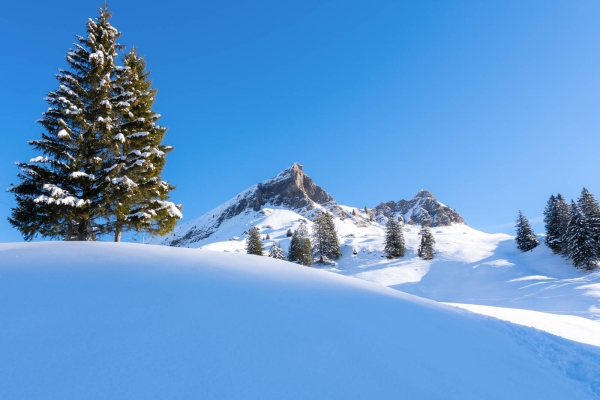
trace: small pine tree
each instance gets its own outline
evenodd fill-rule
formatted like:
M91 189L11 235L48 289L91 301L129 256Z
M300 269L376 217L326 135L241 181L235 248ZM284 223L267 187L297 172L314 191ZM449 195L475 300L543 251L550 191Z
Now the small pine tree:
M265 240L270 240L270 236L268 233L265 238Z
M288 229L286 233L286 237L292 237L293 235L293 233L291 229Z
M262 256L264 251L258 227L253 226L250 230L246 240L246 248L247 254L259 255Z
M592 193L585 188L583 188L581 195L578 200L577 203L583 214L586 218L590 236L593 238L596 251L596 258L600 258L600 206Z
M539 243L536 236L535 236L534 232L525 216L519 210L519 215L516 223L517 233L516 237L517 247L521 252L526 252L532 250L537 247Z
M305 224L301 223L297 230L295 230L292 236L288 253L288 261L307 266L312 266L311 242L308 236L308 231Z
M273 242L269 251L268 256L272 258L283 260L285 260L286 259L284 251L279 245L277 242Z
M567 255L572 260L575 267L582 268L589 270L594 268L597 260L597 256L595 244L593 236L588 224L586 217L578 205L572 201L569 214L570 216L566 234Z
M418 251L418 256L425 260L431 260L434 256L434 248L435 240L431 231L430 226L431 220L426 217L422 218L420 235L421 239L420 245Z
M352 209L352 216L356 217L354 216L356 216L356 212L355 209Z
M405 253L405 243L401 225L399 223L393 215L391 215L386 224L386 231L385 246L384 251L388 258L394 258L403 257Z
M556 254L560 254L562 251L562 237L563 233L560 226L560 222L558 216L557 200L555 196L551 194L544 211L544 220L546 233L545 244Z
M560 246L560 254L564 256L568 257L568 245L566 241L566 233L570 217L569 212L570 207L569 206L562 195L559 193L556 197L556 208L557 228L558 234L557 245Z
M341 251L336 228L331 214L322 210L317 210L316 217L314 223L312 236L315 254L319 259L319 263L323 263L329 259L338 259L341 255Z

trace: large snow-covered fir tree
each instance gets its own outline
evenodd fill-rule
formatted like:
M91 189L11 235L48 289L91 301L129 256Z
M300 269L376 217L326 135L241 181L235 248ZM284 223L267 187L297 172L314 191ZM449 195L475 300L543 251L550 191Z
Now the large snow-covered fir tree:
M432 220L429 214L425 209L421 209L421 228L420 233L421 239L420 244L418 250L418 256L425 260L429 260L433 258L435 253L434 248L435 240L432 233L430 228Z
M520 210L516 223L516 236L517 248L522 252L526 252L532 250L538 246L539 244L538 240L526 217L525 217Z
M8 189L15 194L17 204L9 219L10 223L20 231L26 240L30 240L37 234L47 237L69 240L91 240L97 235L107 231L108 225L104 217L107 212L105 193L110 158L109 150L117 128L114 123L118 118L117 109L113 107L114 81L117 70L116 61L121 46L117 43L120 33L109 22L111 15L105 5L100 11L99 17L87 23L87 37L78 36L74 48L68 52L66 58L70 70L60 70L56 76L60 84L57 90L49 93L45 99L51 105L38 122L45 128L40 140L32 140L28 143L43 154L26 162L17 162L21 183Z
M108 217L115 235L115 241L120 241L121 233L128 230L142 231L162 235L170 232L182 216L179 208L169 201L169 193L174 187L162 179L161 175L165 162L165 154L173 149L162 142L167 129L156 124L161 116L152 110L157 91L152 86L146 67L145 60L132 49L124 58L124 67L120 70L115 87L116 108L120 114L116 133L113 138L114 162L110 168L109 187L107 192L110 206Z
M386 224L386 231L384 252L385 252L388 258L394 258L403 257L405 253L405 243L401 225L398 221L395 215L391 215L388 220Z
M330 260L338 259L341 255L341 253L338 236L333 220L332 215L326 211L322 210L317 210L314 222L312 236L312 241L315 255L319 258L319 262L323 263Z
M264 250L261 239L260 234L259 227L253 226L249 231L248 235L246 239L246 250L247 254L259 255L262 256Z
M594 238L592 232L589 228L587 219L580 207L572 200L569 215L570 217L566 233L565 241L567 246L567 255L572 260L575 267L591 270L596 266L597 258L597 253Z
M286 258L284 250L283 250L277 242L273 242L269 250L268 256L272 258L283 260L287 259Z
M77 41L66 57L69 68L58 73L59 88L44 99L51 105L38 122L45 128L42 138L28 142L43 154L25 163L18 163L20 183L9 188L15 195L17 204L8 220L30 241L37 234L47 237L69 240L94 240L98 235L114 232L118 240L123 229L147 230L151 233L164 234L171 230L181 214L179 208L166 200L172 187L160 179L165 153L170 149L161 143L165 130L154 124L158 116L151 110L155 91L150 85L143 61L132 52L125 59L125 66L117 66L119 51L124 48L116 42L121 35L110 23L111 14L105 4L95 20L90 19L87 24L87 37L77 36Z
M306 225L302 222L294 232L292 236L288 253L288 261L307 266L312 266L312 258L311 243Z

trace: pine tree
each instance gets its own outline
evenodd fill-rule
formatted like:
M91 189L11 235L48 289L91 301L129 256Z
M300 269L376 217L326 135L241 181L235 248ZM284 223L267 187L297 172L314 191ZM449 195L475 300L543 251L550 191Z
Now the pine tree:
M560 248L560 254L564 256L568 257L568 245L566 241L566 233L570 217L569 212L570 207L569 206L562 195L559 193L556 197L556 204L557 230L559 238L557 241Z
M273 242L269 251L269 252L268 256L272 258L283 260L285 260L286 259L284 251L279 245L277 242Z
M247 254L259 255L262 256L264 251L258 227L253 226L250 230L246 239L246 250Z
M292 237L293 235L293 233L291 229L288 229L286 233L286 237Z
M588 224L589 233L593 239L596 251L596 258L600 258L600 207L593 194L585 188L583 188L581 195L578 200L577 203L583 214L586 218L587 226Z
M559 220L558 209L558 199L552 194L547 203L544 213L544 220L546 232L545 244L556 254L560 254L562 251L562 237L564 233L561 227L561 221Z
M587 219L580 207L572 200L569 212L570 217L566 234L566 238L567 252L568 256L576 267L590 270L595 267L597 259L596 248L593 236L588 224Z
M341 255L341 251L338 238L337 231L334 224L332 215L326 211L318 210L316 216L313 227L312 243L313 243L315 255L319 258L319 263L323 263L330 259L338 259Z
M425 260L431 260L434 256L435 251L434 250L435 239L434 238L430 228L431 219L426 217L430 214L422 213L421 222L421 230L420 232L421 240L418 252L419 257Z
M519 211L519 215L516 223L517 233L516 237L517 247L520 251L525 252L532 250L537 247L539 243L536 236L533 231L528 221L521 211Z
M394 215L391 215L386 224L386 231L385 246L384 251L388 258L394 258L403 257L405 252L405 243L401 225L399 223L396 219Z
M107 231L105 192L110 145L116 129L114 122L118 117L113 99L117 52L122 48L116 41L121 34L108 22L111 16L106 5L100 11L99 17L87 23L87 37L77 36L76 48L69 51L66 57L70 70L60 70L56 77L60 87L45 98L50 106L39 121L45 130L40 140L33 140L28 143L43 155L32 159L27 163L18 161L20 184L8 188L16 196L17 206L13 209L9 222L21 232L27 241L39 234L46 237L70 240L93 240L97 235Z
M305 224L301 223L298 228L293 233L288 253L288 261L307 266L312 266L311 242L308 236L308 232Z
M112 220L112 229L115 234L115 241L120 241L121 233L128 230L146 231L152 234L163 235L171 231L177 222L182 216L179 207L168 201L169 192L175 188L160 177L165 164L165 155L172 150L172 146L165 146L162 142L167 129L156 124L161 116L152 110L157 92L152 86L144 59L137 55L136 49L132 49L124 58L124 67L120 68L116 81L114 98L117 102L114 108L118 111L119 119L116 128L117 132L113 138L113 163L110 167L108 195L110 206L108 218Z

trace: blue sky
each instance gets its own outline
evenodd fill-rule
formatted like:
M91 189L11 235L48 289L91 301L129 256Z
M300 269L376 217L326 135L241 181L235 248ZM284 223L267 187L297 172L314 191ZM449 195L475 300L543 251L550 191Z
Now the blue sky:
M409 197L422 188L431 190L439 200L459 210L469 225L488 232L511 232L519 209L534 222L534 230L542 232L541 213L550 194L560 192L569 199L578 196L584 186L600 197L598 150L600 143L600 26L598 1L520 1L392 1L388 2L314 1L175 2L133 1L108 3L114 14L112 22L122 33L121 43L136 46L145 57L158 93L155 110L163 115L162 125L169 127L166 141L176 149L169 155L164 177L178 187L171 198L184 206L185 220L197 217L255 183L272 176L298 160L309 174L341 203L361 207ZM44 2L11 2L4 5L0 18L2 95L0 105L4 144L0 149L0 187L16 182L14 162L35 156L25 141L39 137L42 128L34 122L47 107L42 98L56 87L55 70L66 67L64 57L76 34L84 34L86 18L97 16L98 1L66 1L59 4ZM14 198L3 190L0 194L0 241L18 241L21 236L5 222Z

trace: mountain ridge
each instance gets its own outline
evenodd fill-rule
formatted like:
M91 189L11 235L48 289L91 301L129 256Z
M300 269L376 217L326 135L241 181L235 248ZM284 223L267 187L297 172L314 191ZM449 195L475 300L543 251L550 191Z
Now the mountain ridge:
M433 227L451 225L456 223L465 224L464 220L455 210L436 200L432 193L422 189L408 200L382 202L377 207L362 209L339 205L331 195L304 172L304 168L300 163L296 162L273 177L258 183L245 190L207 213L178 227L174 232L163 239L160 243L171 246L182 247L201 242L215 234L224 223L238 216L261 212L265 208L280 208L290 210L310 220L314 209L323 208L331 212L334 217L340 220L349 220L359 227L384 224L392 214L409 224L421 224L424 218L429 218Z

